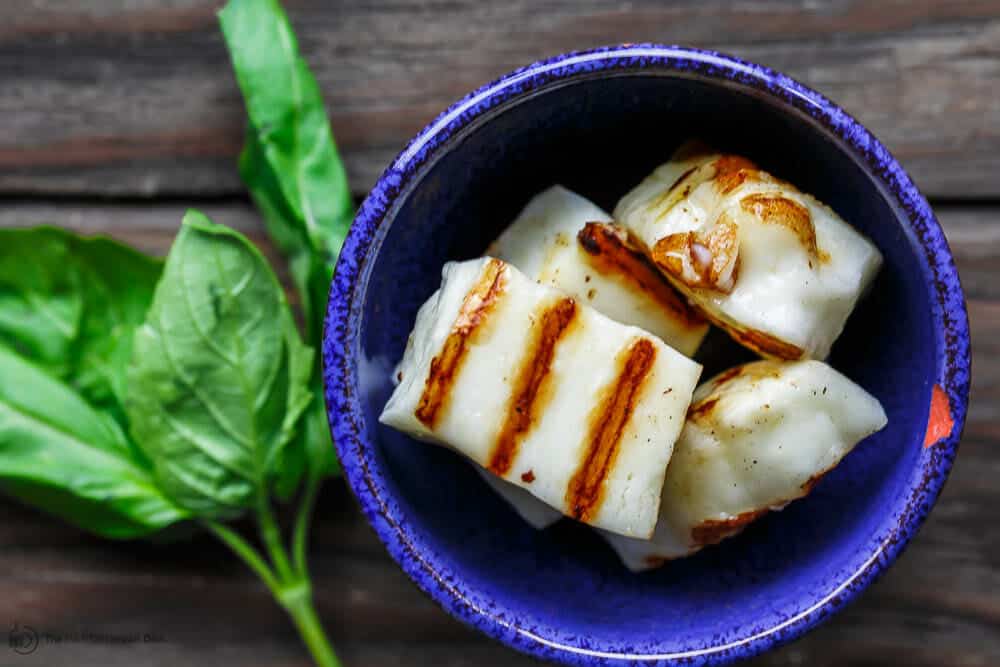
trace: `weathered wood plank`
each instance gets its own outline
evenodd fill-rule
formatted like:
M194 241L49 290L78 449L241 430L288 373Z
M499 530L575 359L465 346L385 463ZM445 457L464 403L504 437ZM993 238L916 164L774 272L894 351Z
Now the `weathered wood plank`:
M0 499L0 618L51 633L85 631L121 635L156 633L167 641L126 646L101 644L43 645L32 656L8 656L10 665L149 667L218 665L307 666L307 659L293 630L264 588L221 547L202 535L180 544L110 543L86 536L55 520ZM1000 296L994 283L1000 256L1000 208L938 207L967 289L973 333L974 374L970 417L954 472L928 523L896 565L852 606L801 641L751 662L762 667L809 665L816 667L864 667L883 664L941 667L1000 664L1000 532L994 530L996 481L1000 476ZM312 551L318 606L347 665L396 666L493 667L537 664L480 636L448 617L414 587L385 553L341 481L329 482L320 500ZM89 232L105 232L155 253L167 249L185 208L185 202L107 206L69 202L57 204L10 201L0 208L0 226L54 223ZM200 206L213 217L245 231L267 249L258 218L247 202L231 201Z
M1000 187L1000 0L862 2L858 0L706 2L528 2L485 3L474 0L355 2L289 2L306 57L314 67L329 102L333 126L344 153L355 192L364 192L409 137L454 99L507 70L555 53L607 43L650 41L692 44L726 51L779 68L828 94L871 127L895 152L930 196L997 197ZM105 0L82 3L48 0L30 3L6 3L0 10L0 192L143 195L239 193L234 164L241 141L243 113L215 21L216 0L173 0L169 2Z

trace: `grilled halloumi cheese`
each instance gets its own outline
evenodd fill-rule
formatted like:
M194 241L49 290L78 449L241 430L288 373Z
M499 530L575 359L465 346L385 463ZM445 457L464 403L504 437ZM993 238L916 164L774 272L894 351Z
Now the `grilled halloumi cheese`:
M442 286L421 308L399 369L399 382L379 420L418 439L449 446L498 476L521 487L567 516L621 535L649 538L656 523L664 474L702 368L645 331L613 321L562 292L530 280L510 265L492 257L444 265Z
M657 567L665 561L687 555L742 531L745 526L763 515L809 493L815 484L863 439L886 426L887 417L878 400L836 370L819 361L780 362L762 361L736 367L718 375L697 388L681 438L677 441L664 483L659 521L651 540L637 540L602 532L628 568L637 571Z
M592 202L557 184L535 196L488 250L489 254L512 264L530 278L559 289L616 321L641 328L655 335L686 356L693 356L707 332L708 324L671 285L629 237L625 229L612 223L611 217Z
M825 359L854 307L881 266L882 258L876 247L825 205L786 182L765 173L743 157L714 153L692 142L682 148L616 205L615 219L643 244L646 252L661 271L697 308L741 343L768 358L795 359L808 358Z

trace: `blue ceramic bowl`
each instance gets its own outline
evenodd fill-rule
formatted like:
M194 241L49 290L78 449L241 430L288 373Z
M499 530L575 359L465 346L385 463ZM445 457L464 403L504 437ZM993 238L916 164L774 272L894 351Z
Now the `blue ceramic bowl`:
M894 158L863 126L825 98L780 73L716 53L652 45L629 45L561 56L511 73L454 104L416 137L384 174L362 206L342 252L333 284L323 349L330 422L346 476L376 533L409 576L450 613L502 642L536 656L578 665L665 664L718 664L749 656L795 638L846 605L895 559L929 513L952 464L966 412L969 381L969 337L963 294L945 238L926 201ZM534 193L558 181L608 208L688 137L700 137L721 148L743 154L826 202L878 245L886 260L872 292L852 316L830 362L882 400L890 426L862 443L805 499L752 525L743 535L651 573L630 575L597 536L568 520L542 533L529 528L455 455L381 427L376 420L391 390L390 368L400 356L419 305L437 288L444 261L477 257Z

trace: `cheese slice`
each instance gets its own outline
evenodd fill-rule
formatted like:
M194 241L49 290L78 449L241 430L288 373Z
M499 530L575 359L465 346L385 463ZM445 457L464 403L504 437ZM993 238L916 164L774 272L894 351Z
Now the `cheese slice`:
M752 521L803 496L859 442L885 426L888 418L877 399L825 363L813 360L794 362L760 361L729 369L697 388L682 435L675 446L664 484L659 521L651 541L632 539L601 531L628 568L637 571L660 566L664 561L688 555L739 532Z
M399 369L399 381L379 420L420 440L449 446L498 476L526 490L563 514L617 534L649 538L656 523L664 474L702 368L645 331L613 321L555 289L531 281L512 266L492 257L444 265L442 286L421 308Z
M687 144L618 203L614 218L628 229L663 273L696 307L738 341L768 358L793 359L808 358L825 359L857 302L875 276L883 260L877 248L830 209L811 196L761 170L743 157L713 153L695 143Z
M707 332L708 324L667 281L623 228L613 223L609 215L587 199L557 184L535 196L490 248L488 253L514 265L530 278L559 289L616 321L641 328L655 335L686 356L693 356Z

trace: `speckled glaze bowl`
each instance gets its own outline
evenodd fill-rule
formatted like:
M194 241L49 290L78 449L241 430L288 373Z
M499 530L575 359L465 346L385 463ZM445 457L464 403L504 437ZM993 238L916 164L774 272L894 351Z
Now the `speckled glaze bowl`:
M344 246L333 283L323 349L330 424L346 476L371 524L404 571L449 613L508 645L536 656L576 665L721 664L762 652L802 634L847 604L896 558L930 511L952 465L966 412L969 381L969 337L963 295L947 243L927 203L895 159L863 126L821 95L772 70L716 53L653 45L628 45L560 56L513 72L458 101L421 132L389 167L365 201ZM886 263L870 295L852 316L829 361L882 400L890 426L863 442L805 499L759 521L740 536L650 573L630 575L595 534L567 520L541 533L528 528L453 452L415 442L378 424L377 417L391 391L390 373L404 346L418 307L437 288L444 261L477 257L534 193L558 181L608 209L686 138L700 137L721 148L742 153L825 202L879 245Z

